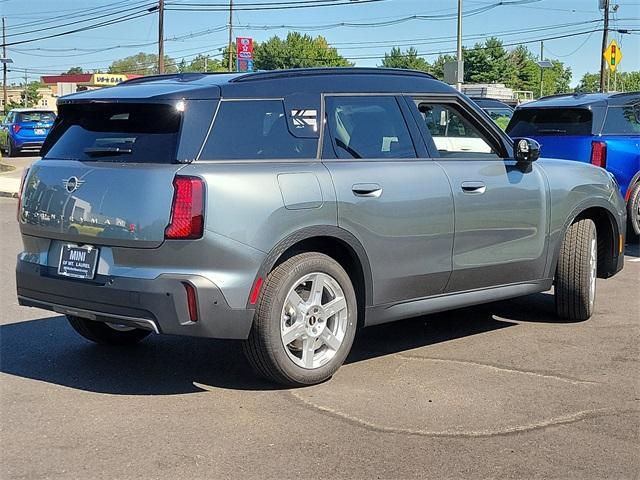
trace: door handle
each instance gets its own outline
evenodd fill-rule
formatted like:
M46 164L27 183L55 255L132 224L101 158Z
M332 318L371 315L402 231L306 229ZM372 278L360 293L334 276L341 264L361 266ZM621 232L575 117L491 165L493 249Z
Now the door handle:
M461 184L462 191L466 194L481 194L485 193L486 189L486 185L482 182L476 181L466 181Z
M379 198L382 193L382 188L379 184L373 183L359 183L352 186L352 191L354 195L360 197Z

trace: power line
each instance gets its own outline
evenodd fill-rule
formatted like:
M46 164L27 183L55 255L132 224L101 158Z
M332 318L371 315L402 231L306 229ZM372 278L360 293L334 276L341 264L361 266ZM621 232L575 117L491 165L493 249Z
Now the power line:
M356 1L350 0L323 0L323 3L297 2L288 2L297 4L291 5L275 5L247 6L242 5L234 6L233 11L250 11L273 10L305 9L310 8L327 7L349 5L356 5L381 2L386 0L360 0ZM167 7L166 10L181 11L228 11L230 6L221 4L205 6L184 6L182 5Z

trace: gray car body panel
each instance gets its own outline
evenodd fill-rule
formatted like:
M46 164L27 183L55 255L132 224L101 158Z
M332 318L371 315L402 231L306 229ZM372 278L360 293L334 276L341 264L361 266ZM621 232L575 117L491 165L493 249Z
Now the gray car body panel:
M581 163L542 159L531 165L520 165L508 158L476 161L440 159L416 121L402 108L420 159L338 161L323 149L323 132L319 132L318 159L212 161L200 156L220 98L284 98L286 107L322 108L321 93L404 94L423 92L460 102L481 121L510 158L512 149L509 139L452 88L417 73L386 74L357 68L352 73L336 72L331 81L316 85L324 73L234 75L169 77L65 97L61 102L133 101L185 101L203 120L184 117L190 131L182 131L177 161L187 164L149 165L43 160L35 163L25 182L20 226L24 245L17 268L19 303L102 320L151 321L158 332L225 338L247 338L255 306L248 300L259 279L264 279L283 254L300 242L315 238L341 242L353 253L363 273L362 304L367 325L549 289L564 231L581 212L594 207L605 209L619 232L625 220L624 203L606 171ZM205 181L205 235L199 240L164 240L164 230L169 221L174 175L197 176ZM56 272L63 243L98 245L100 256L96 278L90 282L61 279ZM72 222L52 223L51 213L65 213L65 207L33 200L38 188L58 197L56 202L88 205L96 218L72 230ZM188 315L183 285L186 281L197 288L201 324L183 321ZM484 182L486 193L472 197L460 192L462 181ZM380 195L365 198L354 194L358 184L380 186ZM73 175L86 181L76 192L67 193L62 182ZM134 226L135 237L105 225L105 220ZM613 251L614 273L622 266L622 257ZM124 311L123 295L131 300ZM371 83L359 82L370 75Z

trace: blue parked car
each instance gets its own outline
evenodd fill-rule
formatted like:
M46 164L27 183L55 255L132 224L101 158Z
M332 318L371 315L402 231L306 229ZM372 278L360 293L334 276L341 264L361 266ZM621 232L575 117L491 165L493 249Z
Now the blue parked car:
M535 139L541 144L543 156L547 157L581 161L605 168L614 176L627 203L629 226L628 236L640 236L640 92L607 94L564 94L551 96L521 105L516 110L505 131L512 137L527 137Z
M55 111L30 108L20 108L11 110L0 127L0 148L7 153L9 157L18 155L22 151L30 150L35 152L39 151L55 120L56 116Z

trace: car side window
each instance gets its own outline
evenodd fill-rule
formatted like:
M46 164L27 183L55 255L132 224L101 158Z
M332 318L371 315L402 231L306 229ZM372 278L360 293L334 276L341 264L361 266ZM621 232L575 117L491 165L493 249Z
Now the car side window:
M303 159L316 158L318 140L314 138L303 138L294 136L289 130L282 100L236 100L221 101L212 129L206 141L200 158L204 160L240 160L269 159Z
M500 158L498 153L487 138L466 116L457 105L448 103L441 103L418 100L414 100L427 129L441 157L446 158L480 158L484 159L491 158Z
M338 96L326 98L326 108L330 139L324 140L332 142L337 158L342 159L369 159L416 158L416 152L406 123L396 98L392 96Z
M615 135L634 134L640 133L640 103L630 104L622 106L610 106L607 111L602 133Z

